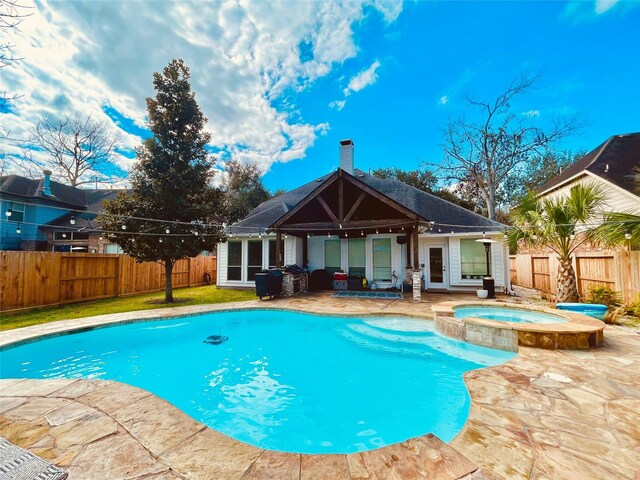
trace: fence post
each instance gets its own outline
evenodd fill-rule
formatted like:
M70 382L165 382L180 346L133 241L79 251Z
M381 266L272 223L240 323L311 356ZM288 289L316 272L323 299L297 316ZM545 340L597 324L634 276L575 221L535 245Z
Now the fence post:
M116 275L116 283L115 296L118 297L120 296L122 279L121 271L122 271L121 265L122 261L122 255L118 254L117 257L116 264L115 269L116 267L115 277Z
M187 271L188 275L188 281L187 286L190 287L191 287L191 262L192 258L190 256L188 259Z

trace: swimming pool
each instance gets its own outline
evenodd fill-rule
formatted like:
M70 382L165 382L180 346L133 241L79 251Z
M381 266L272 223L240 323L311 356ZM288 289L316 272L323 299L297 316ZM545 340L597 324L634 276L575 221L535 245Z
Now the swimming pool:
M376 448L430 432L449 442L461 429L468 416L470 401L462 376L468 370L501 363L513 357L513 353L484 348L449 339L434 332L431 321L406 318L339 318L269 310L233 311L112 326L78 333L51 337L1 350L0 374L1 378L92 378L116 380L146 389L170 402L197 420L234 438L262 448L299 453L349 453ZM218 346L204 342L212 334L229 338Z
M546 313L506 307L472 306L460 306L454 308L454 317L460 319L471 317L505 322L528 323L544 324L561 323L565 323L566 319Z

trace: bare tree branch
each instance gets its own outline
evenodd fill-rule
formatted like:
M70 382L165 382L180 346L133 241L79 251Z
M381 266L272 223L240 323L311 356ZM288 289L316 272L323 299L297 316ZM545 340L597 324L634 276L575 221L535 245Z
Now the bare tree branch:
M93 120L91 116L84 117L79 111L60 120L41 118L32 130L29 144L23 147L24 164L22 166L26 172L32 172L35 168L39 177L43 167L52 171L52 177L56 180L75 187L94 182L103 183L113 183L114 180L108 171L114 167L112 160L115 145L118 140L119 135L111 130L105 122ZM46 152L47 158L41 159L36 158L37 150Z
M539 75L522 75L512 81L506 90L490 101L479 100L469 95L463 97L470 106L480 110L481 116L479 121L470 121L462 117L450 119L448 125L443 132L443 146L445 157L443 164L426 163L445 175L445 181L454 182L460 185L469 185L472 190L478 192L485 207L487 216L495 220L502 186L534 155L544 155L555 142L582 127L575 117L556 121L547 131L536 126L531 116L514 112L511 104L514 99L533 89L539 80Z

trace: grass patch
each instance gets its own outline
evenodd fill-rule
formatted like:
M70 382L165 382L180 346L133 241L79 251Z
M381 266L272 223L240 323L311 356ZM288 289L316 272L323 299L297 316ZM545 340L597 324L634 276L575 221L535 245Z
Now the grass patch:
M179 303L170 304L162 303L164 299L164 291L132 296L106 299L89 302L44 308L14 313L1 313L0 318L0 330L6 330L57 321L107 314L181 306L207 304L213 304L256 299L254 290L240 290L218 289L214 285L175 289L174 294L178 294L180 299Z

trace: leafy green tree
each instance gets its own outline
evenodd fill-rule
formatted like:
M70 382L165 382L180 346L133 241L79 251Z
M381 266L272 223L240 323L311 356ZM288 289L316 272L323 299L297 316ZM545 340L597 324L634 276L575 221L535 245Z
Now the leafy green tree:
M557 302L578 302L578 294L576 277L572 262L572 258L576 249L586 241L594 239L595 228L590 226L599 219L605 204L603 191L598 185L578 184L570 190L568 195L541 199L533 192L528 193L511 212L512 229L508 232L510 248L515 248L519 243L531 247L545 247L551 249L557 256L559 261L557 281Z
M509 176L505 180L498 193L498 200L499 208L507 210L517 204L519 200L529 191L537 191L550 180L558 175L580 158L585 155L585 152L559 151L554 150L541 155L532 156L515 171Z
M226 164L221 188L223 197L223 216L230 224L234 223L248 215L251 211L261 203L271 198L271 194L264 185L261 178L262 173L256 164L243 164L236 160L231 160Z
M153 134L136 151L137 161L130 176L131 190L110 202L105 202L105 213L98 218L101 228L108 232L108 237L139 262L154 261L164 264L166 277L165 299L167 303L173 302L172 273L175 262L179 259L196 256L204 249L210 250L225 237L216 212L220 202L219 193L211 186L214 160L205 150L211 135L204 130L207 121L196 102L195 93L191 90L189 69L182 60L172 60L162 72L153 74L153 83L156 94L155 98L147 98L148 127ZM144 219L159 219L167 221L152 221Z

